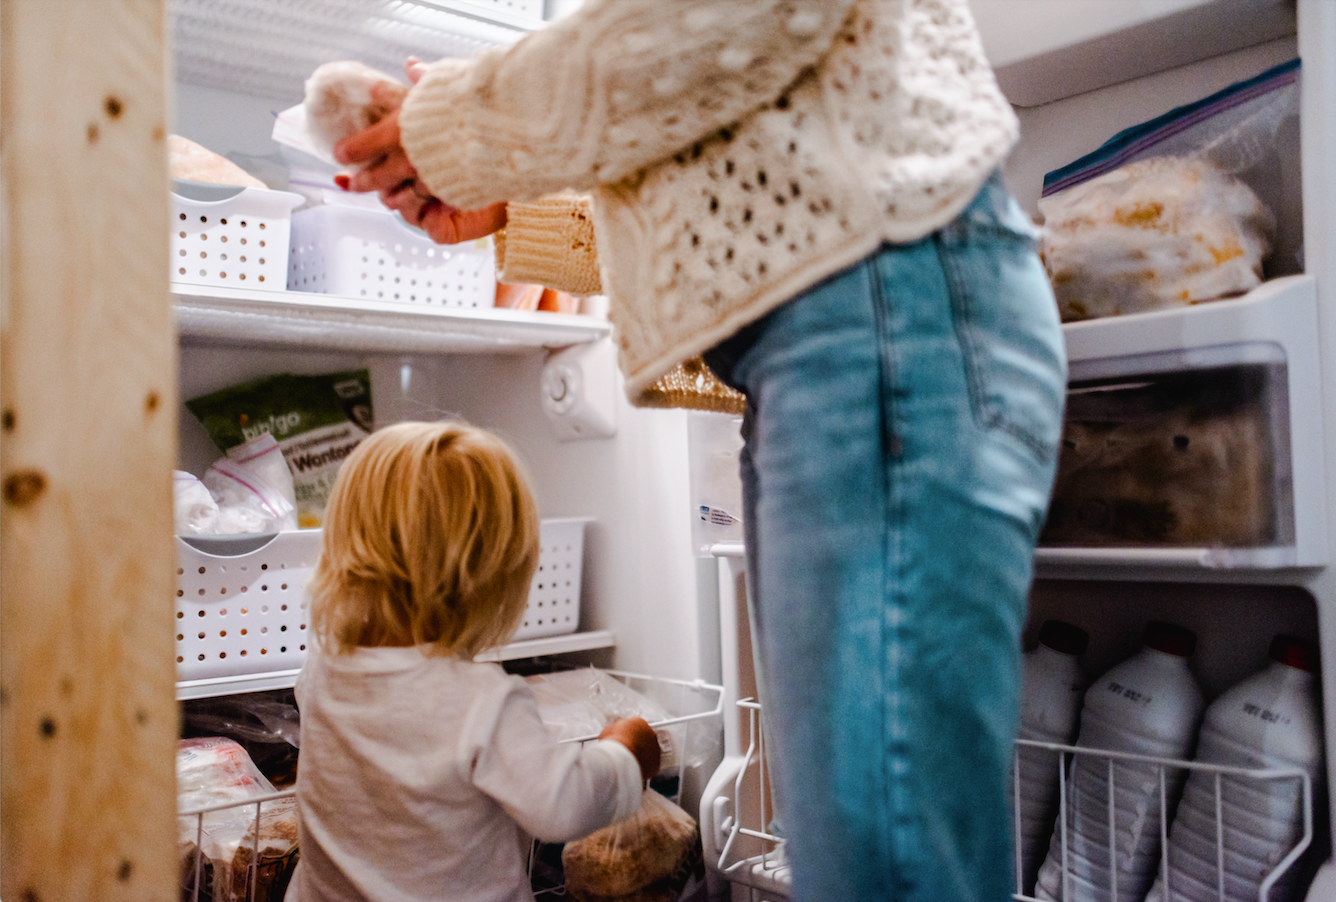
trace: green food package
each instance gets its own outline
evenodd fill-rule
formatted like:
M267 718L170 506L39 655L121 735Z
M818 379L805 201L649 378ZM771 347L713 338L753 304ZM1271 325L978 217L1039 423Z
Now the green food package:
M342 461L373 428L369 373L366 369L311 376L282 374L254 380L187 401L185 406L198 418L220 450L224 452L265 432L271 433L278 443L293 475L298 524L302 529L322 526L325 506Z

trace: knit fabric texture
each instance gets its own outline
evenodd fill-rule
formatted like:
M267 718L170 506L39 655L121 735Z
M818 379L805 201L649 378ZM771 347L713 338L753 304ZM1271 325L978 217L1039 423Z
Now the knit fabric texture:
M577 296L599 295L602 291L590 198L567 193L531 202L511 202L507 204L507 227L495 236L496 259L498 280L509 283L536 283Z
M403 144L420 175L435 194L452 205L471 209L502 200L528 201L566 189L590 192L601 268L629 394L634 398L675 365L707 349L826 276L855 263L882 243L915 241L947 223L963 209L1017 139L1018 124L987 63L965 0L587 0L576 12L508 48L433 67L410 92L399 117Z

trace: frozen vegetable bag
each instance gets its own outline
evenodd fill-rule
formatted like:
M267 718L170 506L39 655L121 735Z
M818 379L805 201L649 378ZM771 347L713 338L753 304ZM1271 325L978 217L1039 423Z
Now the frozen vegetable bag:
M279 444L293 477L299 528L319 527L323 524L325 506L341 463L372 429L373 421L368 370L359 370L312 376L284 374L258 379L187 401L187 408L197 417L222 452L268 431Z

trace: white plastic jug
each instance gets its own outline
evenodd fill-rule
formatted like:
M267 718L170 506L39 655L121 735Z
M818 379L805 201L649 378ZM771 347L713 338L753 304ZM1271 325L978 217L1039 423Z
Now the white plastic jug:
M1296 845L1303 833L1302 782L1298 779L1262 780L1239 775L1220 776L1220 819L1223 823L1222 849L1217 848L1216 775L1194 770L1189 776L1169 836L1165 863L1169 876L1169 893L1165 895L1163 865L1148 897L1149 902L1218 902L1221 878L1217 855L1223 851L1224 899L1228 902L1256 902L1262 881ZM1272 640L1269 666L1223 693L1206 711L1198 743L1196 761L1256 769L1296 768L1306 773L1315 787L1324 767L1319 701L1316 687L1317 649L1297 638L1281 635ZM1297 872L1292 866L1272 887L1269 902L1286 902L1293 897Z
M1158 865L1162 790L1171 810L1185 777L1183 770L1150 763L1076 754L1067 788L1065 849L1061 821L1050 840L1047 856L1039 871L1035 893L1038 898L1068 902L1143 902ZM1190 756L1204 706L1201 691L1187 664L1195 646L1195 635L1184 628L1156 621L1144 628L1142 651L1096 679L1084 697L1076 746L1178 759ZM1109 828L1111 796L1114 808L1112 837Z
M1024 678L1018 738L1069 746L1077 736L1081 703L1087 682L1078 660L1088 646L1089 636L1084 630L1059 620L1048 620L1042 626L1037 647L1024 655ZM1059 769L1063 764L1061 752L1020 745L1016 750L1013 790L1019 799L1016 809L1019 818L1017 836L1022 887L1025 894L1032 894L1037 871L1044 858L1058 809Z

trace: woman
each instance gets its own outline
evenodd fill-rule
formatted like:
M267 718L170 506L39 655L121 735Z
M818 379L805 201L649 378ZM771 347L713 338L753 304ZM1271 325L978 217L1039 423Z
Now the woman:
M439 241L461 241L506 225L505 279L536 282L553 269L533 213L561 200L522 205L567 189L589 193L603 291L609 298L628 394L643 403L676 364L702 354L714 375L745 395L743 477L749 582L777 791L781 804L796 901L1009 899L1012 886L1007 788L1018 707L1020 643L1035 544L1051 488L1066 374L1058 318L1027 220L1002 187L997 169L1016 139L1017 123L986 62L965 0L589 0L573 14L503 50L422 68L400 111L337 147L340 162L361 167L343 181L352 190L373 191ZM574 241L546 249L589 253Z

